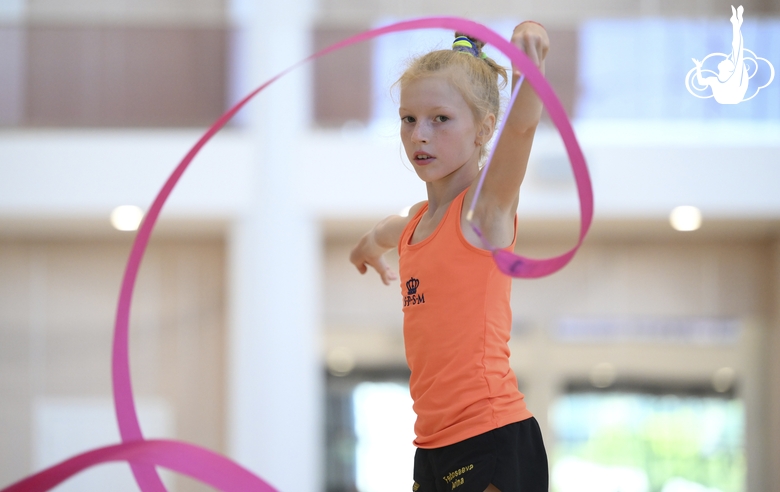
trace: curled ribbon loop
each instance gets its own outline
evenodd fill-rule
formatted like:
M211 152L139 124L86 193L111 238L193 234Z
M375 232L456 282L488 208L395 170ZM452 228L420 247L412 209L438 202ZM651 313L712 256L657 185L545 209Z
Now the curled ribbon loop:
M536 91L561 135L569 156L577 185L581 208L581 230L578 245L563 255L545 260L523 258L503 250L494 250L493 255L501 271L516 277L538 277L550 274L560 269L571 259L583 240L592 220L593 200L591 185L585 161L567 116L553 90L533 63L517 48L498 34L481 24L455 17L432 17L400 22L361 33L325 48L288 68L264 83L231 108L214 123L188 152L164 184L147 213L135 238L128 260L121 286L115 321L112 357L112 375L114 402L122 443L85 452L35 474L5 488L2 492L33 492L49 490L70 477L94 465L114 461L129 462L139 487L145 492L157 492L166 490L154 466L161 466L186 475L223 491L247 491L270 492L275 490L271 485L239 465L221 455L188 443L166 440L145 440L137 418L130 377L128 343L129 318L132 296L139 268L155 224L166 201L186 169L205 144L244 106L261 91L300 65L344 47L389 33L428 28L441 28L465 33L492 45L509 57Z

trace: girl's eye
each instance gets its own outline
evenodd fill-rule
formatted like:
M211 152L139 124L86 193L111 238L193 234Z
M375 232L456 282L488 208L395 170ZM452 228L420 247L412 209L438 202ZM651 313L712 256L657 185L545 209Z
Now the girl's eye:
M443 115L439 115L434 118L434 121L439 122L444 122L450 119L449 117Z
M401 121L405 123L414 123L414 118L410 116L406 116L401 118Z

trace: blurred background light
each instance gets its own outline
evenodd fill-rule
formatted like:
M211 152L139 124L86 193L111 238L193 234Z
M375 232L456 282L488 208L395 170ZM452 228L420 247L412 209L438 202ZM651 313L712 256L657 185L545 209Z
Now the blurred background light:
M339 377L345 376L351 372L355 366L355 359L352 351L344 347L336 347L328 352L327 357L327 363L328 371L333 375Z
M701 227L702 217L700 210L693 206L678 206L671 211L670 218L670 223L675 230L682 231L693 231L697 230Z
M112 226L116 229L122 231L134 231L138 229L143 218L143 212L140 207L133 205L123 205L115 208L112 212L110 218Z
M614 366L609 363L599 363L592 368L589 375L589 379L592 385L597 388L606 388L612 385L616 378L616 371Z
M415 449L412 443L414 436L413 428L416 417L412 410L412 403L408 385L389 382L365 382L358 384L353 393L356 442L356 484L359 492L392 492L411 489L410 485Z
M734 384L736 375L734 369L730 367L722 367L714 372L712 379L713 388L719 393L724 393L730 390Z

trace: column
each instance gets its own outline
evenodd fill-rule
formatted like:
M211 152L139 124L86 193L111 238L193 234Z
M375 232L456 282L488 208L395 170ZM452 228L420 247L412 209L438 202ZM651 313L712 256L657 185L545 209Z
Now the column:
M305 68L285 77L256 98L247 109L245 120L256 146L252 201L233 226L230 238L231 308L229 352L228 417L229 451L232 456L283 492L323 490L322 470L323 388L324 380L319 359L319 317L318 303L320 236L314 211L307 210L299 194L296 177L306 168L296 156L309 123L307 73ZM289 0L285 2L247 2L236 16L244 31L244 72L252 86L256 86L308 54L312 2L308 0Z

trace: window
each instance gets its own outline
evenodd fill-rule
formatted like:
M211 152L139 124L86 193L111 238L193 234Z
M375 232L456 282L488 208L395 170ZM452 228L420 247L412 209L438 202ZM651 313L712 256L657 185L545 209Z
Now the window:
M408 384L408 368L394 370L359 370L342 377L328 376L327 382L326 474L327 492L392 492L411 489L412 481L413 460L415 449L412 443L414 436L413 428L415 420Z
M743 403L737 399L697 394L655 394L625 391L604 392L585 391L569 393L559 398L552 407L550 414L555 443L551 457L551 485L556 492L723 492L738 492L744 488L746 470L743 444L744 414Z

